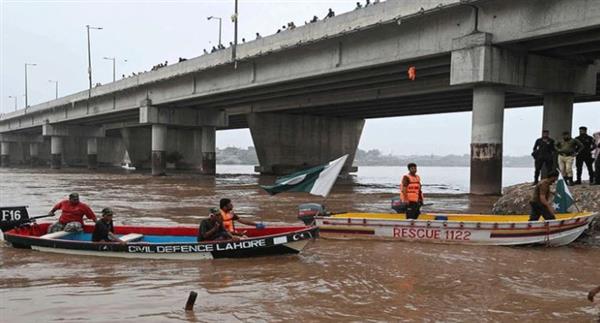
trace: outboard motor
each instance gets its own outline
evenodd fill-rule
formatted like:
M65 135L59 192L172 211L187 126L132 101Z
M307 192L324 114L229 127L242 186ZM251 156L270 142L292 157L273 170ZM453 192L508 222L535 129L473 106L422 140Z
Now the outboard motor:
M391 201L391 208L397 212L398 213L404 213L406 212L407 204L401 201L402 200L398 197L394 197Z
M303 221L305 225L309 225L313 224L315 216L325 216L326 214L325 208L323 205L316 203L307 203L299 205L298 218Z

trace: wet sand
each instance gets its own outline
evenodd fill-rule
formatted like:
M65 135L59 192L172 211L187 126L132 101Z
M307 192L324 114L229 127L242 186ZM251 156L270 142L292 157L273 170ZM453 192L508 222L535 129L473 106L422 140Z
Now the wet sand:
M0 321L43 322L62 320L71 322L266 321L398 321L493 322L497 321L594 322L600 314L600 307L586 301L586 292L600 283L600 246L572 246L557 248L532 247L518 248L365 241L336 241L320 239L309 244L301 255L244 259L228 259L193 262L156 260L148 261L44 254L36 251L0 247ZM75 191L97 211L109 205L116 211L115 223L141 225L197 224L221 197L231 198L239 215L264 220L267 224L296 223L297 204L308 202L323 202L321 198L298 193L270 196L258 188L256 184L271 184L274 178L243 174L219 175L215 178L185 174L154 178L142 173L128 173L115 170L91 173L84 170L50 170L4 169L0 171L0 196L2 205L28 204L31 216L45 214L56 201ZM339 182L325 203L330 211L387 211L394 190L351 178ZM473 198L466 195L436 194L429 196L430 211L488 212L495 198ZM195 313L186 313L182 309L191 290L198 292Z

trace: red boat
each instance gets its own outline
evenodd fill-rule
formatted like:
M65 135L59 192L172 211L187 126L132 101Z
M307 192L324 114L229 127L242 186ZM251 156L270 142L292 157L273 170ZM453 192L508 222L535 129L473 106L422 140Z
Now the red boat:
M132 258L167 259L184 259L188 260L223 258L234 258L299 253L306 245L310 241L318 236L318 228L314 226L274 226L262 229L244 228L247 237L238 241L230 240L208 241L196 242L198 228L186 226L168 227L134 226L114 226L115 233L125 243L105 242L91 242L92 225L84 225L84 232L67 232L63 231L47 234L47 229L50 223L31 224L24 224L4 232L4 239L16 248L29 248L45 252L69 254Z

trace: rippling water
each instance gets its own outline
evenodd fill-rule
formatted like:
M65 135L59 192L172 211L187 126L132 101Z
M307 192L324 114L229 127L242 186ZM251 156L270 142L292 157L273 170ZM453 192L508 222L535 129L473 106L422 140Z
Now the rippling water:
M57 255L0 246L0 322L34 322L65 321L107 322L228 321L415 321L474 322L517 321L594 322L600 314L600 309L585 299L586 292L600 283L600 248L585 246L554 248L518 248L365 241L336 241L320 239L310 244L301 255L244 259L224 259L194 262L157 260L147 261ZM84 170L0 169L0 199L2 205L27 204L31 216L45 214L54 202L74 190L96 210L110 205L117 213L115 222L125 224L196 224L221 197L231 197L239 214L254 219L260 218L269 223L296 223L296 206L303 202L321 202L321 198L295 193L272 197L257 188L257 184L271 184L273 177L251 175L251 168L244 166L219 166L217 178L186 174L155 178L143 173L125 173L117 170L94 172ZM389 207L389 199L397 193L397 183L403 170L385 167L362 167L357 176L338 181L326 204L331 211L386 211ZM493 198L470 198L462 193L468 191L468 168L420 168L432 205L429 210L489 211ZM529 169L505 169L505 185L525 181L532 175ZM182 310L188 293L193 290L198 293L195 313L187 313Z

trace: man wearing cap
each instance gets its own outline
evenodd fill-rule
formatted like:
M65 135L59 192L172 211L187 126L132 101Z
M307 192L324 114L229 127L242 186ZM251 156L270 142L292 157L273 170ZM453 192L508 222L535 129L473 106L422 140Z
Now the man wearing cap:
M584 162L588 172L590 184L594 181L594 173L593 164L594 160L592 156L592 152L595 148L595 139L587 134L587 128L582 125L579 129L580 136L576 137L575 139L582 143L583 147L579 153L576 157L576 171L577 179L574 184L580 185L582 176Z
M572 138L569 131L564 131L562 139L556 142L555 147L558 154L558 163L560 171L565 180L568 185L573 185L573 172L572 168L574 159L577 154L583 149L583 145L576 139Z
M110 208L104 208L102 211L102 215L101 219L97 221L92 234L92 242L124 242L114 235L113 217L114 213Z
M87 204L80 202L78 193L71 193L68 200L63 200L57 203L48 213L50 216L54 216L56 210L62 210L61 215L56 223L53 224L48 227L48 233L60 231L75 232L83 231L83 216L85 216L92 221L96 221L96 215Z

